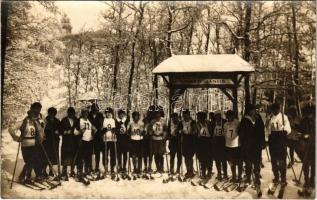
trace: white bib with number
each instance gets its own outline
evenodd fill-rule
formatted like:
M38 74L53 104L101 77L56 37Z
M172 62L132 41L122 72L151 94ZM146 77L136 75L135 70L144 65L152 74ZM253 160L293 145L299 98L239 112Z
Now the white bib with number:
M226 144L226 147L238 147L239 145L239 137L237 132L239 124L239 121L237 120L235 120L231 122L226 122L224 125L224 132Z
M216 125L214 129L214 136L224 136L223 131L223 129L222 124L217 124L216 122Z
M210 137L210 134L207 126L205 125L199 124L199 136L206 137Z
M82 140L87 141L91 141L93 139L92 134L92 126L89 120L88 119L86 120L82 118L80 120L80 130L81 130L85 131L83 133Z
M104 141L116 141L116 137L115 133L114 133L111 131L114 127L115 129L115 120L112 118L105 118L103 122L103 128L107 129L106 133L105 134Z
M131 140L142 140L143 138L142 132L144 131L144 123L141 121L140 121L136 123L134 122L130 122L130 125L129 125L131 129Z

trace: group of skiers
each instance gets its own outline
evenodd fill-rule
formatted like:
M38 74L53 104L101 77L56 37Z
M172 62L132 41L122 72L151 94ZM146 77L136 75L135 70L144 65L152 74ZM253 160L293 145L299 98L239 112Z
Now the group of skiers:
M55 175L53 165L63 166L58 177L64 180L68 180L68 176L75 177L80 181L84 181L87 177L96 176L99 180L107 176L109 160L110 162L110 175L113 180L119 175L126 176L129 172L129 168L133 167L133 173L140 177L145 174L157 173L162 174L164 170L164 160L167 164L170 176L182 174L182 168L183 158L186 168L184 179L191 179L195 176L194 167L194 160L195 154L199 162L198 173L203 180L211 177L213 173L213 164L215 160L218 181L228 179L227 162L230 167L232 176L229 180L234 183L244 182L250 184L252 178L256 187L260 188L260 174L262 159L262 151L268 144L274 178L272 183L286 186L286 165L288 136L296 129L297 138L303 139L304 145L309 144L302 159L305 179L305 188L314 187L315 167L315 107L307 108L304 114L305 118L294 125L293 120L289 121L277 102L272 105L265 123L257 111L257 107L253 105L246 105L244 116L240 122L237 118L237 114L230 110L226 112L224 119L220 110L214 113L198 112L193 120L189 110L182 110L180 114L172 112L170 116L171 120L167 121L161 106L151 106L143 119L138 111L133 112L131 121L124 110L120 110L116 113L112 108L108 107L102 113L97 104L93 103L89 109L84 108L80 112L80 117L76 118L76 110L70 106L67 111L67 116L60 120L56 118L57 111L54 107L49 108L45 120L41 115L41 104L37 102L32 104L20 128L21 136L17 135L17 131L11 131L13 138L21 143L22 154L25 164L19 178L20 182L31 182L31 170L35 171L36 179ZM169 158L163 159L166 154L166 142L168 140ZM152 161L154 155L156 171L152 171ZM100 160L103 166L105 170L100 170ZM59 153L60 137L62 138L61 148ZM175 158L177 158L176 171L175 170ZM267 132L268 142L264 139ZM132 158L132 164L130 167L130 158Z

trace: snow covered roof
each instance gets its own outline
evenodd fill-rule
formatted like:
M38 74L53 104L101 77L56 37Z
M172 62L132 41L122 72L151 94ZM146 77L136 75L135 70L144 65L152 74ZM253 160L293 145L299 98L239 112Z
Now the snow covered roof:
M219 54L217 55L175 55L167 59L160 63L157 67L153 69L153 73L156 74L179 73L196 72L254 72L254 67L247 62L239 56L235 54Z

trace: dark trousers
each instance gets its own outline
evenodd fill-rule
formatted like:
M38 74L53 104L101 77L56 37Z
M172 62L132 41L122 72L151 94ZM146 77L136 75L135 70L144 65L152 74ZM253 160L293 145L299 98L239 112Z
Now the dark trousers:
M232 174L232 178L235 179L237 178L237 169L238 171L238 179L241 179L242 173L242 165L243 163L241 158L241 154L240 147L231 147L233 148L226 147L226 151L227 157L231 170Z
M110 154L110 166L111 172L114 172L114 168L116 164L115 149L115 144L116 146L115 142L109 141L106 144L107 148L104 152L103 150L103 165L105 166L105 170L108 171L108 158Z
M43 163L42 149L38 146L32 146L28 147L23 147L21 148L23 160L24 160L25 164L22 171L21 176L26 176L27 179L30 179L31 177L32 170L34 170L37 177L41 176L42 175Z
M197 145L196 150L197 148L197 154L196 154L200 162L202 175L204 178L206 175L210 176L211 174L212 156L212 142L211 138L207 137L199 137L197 140Z
M93 170L91 169L92 163L93 143L92 141L86 141L82 140L81 143L80 147L79 145L78 158L77 169L79 174L82 174L84 171L86 174L91 172Z
M173 136L170 140L169 144L170 154L170 172L173 173L174 173L174 168L175 158L177 154L177 172L181 171L180 170L180 167L182 162L182 158L180 145L178 141L178 138L174 137Z
M305 153L308 154L305 156L307 157L303 159L303 169L304 177L305 181L304 186L309 187L315 187L315 141L310 141L307 145L308 148L307 149Z
M104 143L101 138L96 138L98 137L94 138L93 143L94 147L95 161L95 171L99 171L100 160L100 156L101 152L103 157L104 157ZM103 159L105 158L101 158Z
M258 185L260 185L261 184L260 179L261 160L257 159L245 159L245 165L247 180L249 181L251 180L252 170L253 168L254 179L254 183Z
M151 168L153 157L152 144L151 139L147 138L145 140L144 138L143 148L144 146L143 150L145 151L143 151L144 167L150 169L151 169Z
M281 178L281 182L286 182L286 166L287 148L286 141L287 143L286 132L280 131L272 131L270 135L269 136L269 148L271 159L272 169L275 179L275 180L279 180L279 178Z

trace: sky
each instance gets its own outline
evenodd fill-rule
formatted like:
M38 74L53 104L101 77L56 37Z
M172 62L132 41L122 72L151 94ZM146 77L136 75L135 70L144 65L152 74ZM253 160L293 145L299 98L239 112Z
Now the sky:
M91 29L95 30L99 28L100 24L101 15L101 11L105 9L106 5L103 3L99 1L56 1L56 5L60 8L62 12L66 13L69 17L70 18L73 29L72 30L73 33L77 33L83 28L86 30Z

